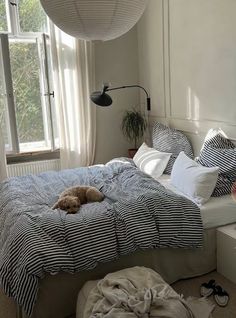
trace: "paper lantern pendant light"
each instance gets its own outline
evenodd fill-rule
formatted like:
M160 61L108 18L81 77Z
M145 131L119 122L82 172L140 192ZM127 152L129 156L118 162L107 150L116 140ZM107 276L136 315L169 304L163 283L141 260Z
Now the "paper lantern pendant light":
M62 30L68 34L81 39L90 40L102 40L104 41L116 38L128 32L138 21L144 11L147 4L148 0L40 0L45 11L51 20Z

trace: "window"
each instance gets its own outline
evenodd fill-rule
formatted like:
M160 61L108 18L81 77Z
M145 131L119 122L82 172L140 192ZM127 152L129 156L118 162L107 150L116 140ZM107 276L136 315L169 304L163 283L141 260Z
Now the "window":
M47 18L40 4L40 0L1 0L0 7L0 122L3 132L6 148L6 152L15 154L23 152L28 152L44 150L54 150L58 143L57 130L55 118L54 91L53 92L52 72L49 37L48 33Z

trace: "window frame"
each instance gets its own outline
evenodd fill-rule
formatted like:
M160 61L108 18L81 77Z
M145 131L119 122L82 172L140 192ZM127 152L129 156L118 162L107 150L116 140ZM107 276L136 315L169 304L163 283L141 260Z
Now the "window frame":
M5 85L5 89L6 105L8 113L8 117L10 133L10 145L11 151L8 152L10 153L19 153L19 143L17 130L17 126L15 108L14 98L13 85L11 71L10 57L9 50L9 44L8 35L6 34L0 34L0 46L2 54L3 68L3 74Z
M6 95L5 93L6 101L5 101L10 133L9 135L10 143L10 150L6 150L7 156L12 158L12 156L20 157L24 154L42 153L49 152L54 152L59 149L55 146L55 136L53 120L53 112L52 108L54 103L54 90L51 86L52 82L49 77L49 59L51 59L51 53L48 47L49 35L41 32L21 32L20 27L20 23L18 7L18 0L13 1L5 0L7 24L8 28L8 32L0 32L0 48L2 52L3 76L5 83ZM20 146L17 129L16 110L14 96L14 90L12 78L9 44L10 40L30 43L32 40L37 46L40 68L39 81L40 87L41 103L43 119L44 134L45 148L31 149L24 151L20 151Z

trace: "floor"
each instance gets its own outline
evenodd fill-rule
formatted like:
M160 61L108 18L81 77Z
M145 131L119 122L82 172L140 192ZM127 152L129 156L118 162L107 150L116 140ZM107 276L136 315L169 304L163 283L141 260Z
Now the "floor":
M216 272L212 272L212 273L199 277L191 279L182 280L175 283L172 286L178 293L183 294L185 298L191 296L200 297L199 290L200 286L203 282L207 282L211 279L215 279L217 283L229 293L230 299L227 307L221 308L217 304L213 312L213 318L236 318L236 284L234 284L223 276ZM214 297L212 296L208 298L214 303Z

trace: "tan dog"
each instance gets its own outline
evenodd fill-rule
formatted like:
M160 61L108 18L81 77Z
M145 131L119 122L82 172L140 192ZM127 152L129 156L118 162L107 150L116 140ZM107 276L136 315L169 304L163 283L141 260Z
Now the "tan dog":
M76 186L78 187L73 187L69 188L61 193L58 200L52 208L52 209L56 209L59 208L63 210L67 211L67 213L76 213L79 209L81 205L86 203L93 202L100 202L104 199L104 195L98 190L94 187L88 186Z

